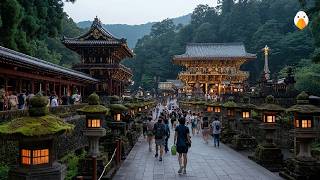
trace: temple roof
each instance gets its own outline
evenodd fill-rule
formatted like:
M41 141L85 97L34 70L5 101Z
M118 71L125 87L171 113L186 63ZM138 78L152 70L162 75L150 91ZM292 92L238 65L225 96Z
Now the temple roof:
M239 58L252 59L256 58L256 54L247 53L246 51L243 43L188 43L186 47L186 51L184 54L180 55L176 55L175 54L174 59L221 59Z
M93 22L89 30L85 33L77 37L71 38L67 37L63 37L62 42L64 44L68 47L89 46L109 46L107 45L113 46L118 45L123 47L128 53L128 57L133 57L133 52L128 48L127 44L126 39L122 38L118 38L112 34L107 30L103 28L101 21L96 17Z
M35 67L40 69L44 71L54 72L59 74L63 74L69 76L73 78L82 79L89 81L98 82L99 80L93 78L81 72L80 72L67 68L36 58L16 51L0 46L0 59L2 58L9 62L26 67Z

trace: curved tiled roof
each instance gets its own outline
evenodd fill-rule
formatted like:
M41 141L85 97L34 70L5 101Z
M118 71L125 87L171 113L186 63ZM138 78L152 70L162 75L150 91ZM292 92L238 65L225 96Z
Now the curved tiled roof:
M25 54L16 51L0 46L0 58L3 58L7 60L7 61L11 61L16 64L20 64L26 67L29 66L35 67L43 69L54 72L63 74L74 77L74 78L78 78L90 81L98 82L98 80L87 75L87 74L80 72L64 67L45 61Z
M186 47L186 52L183 54L174 56L174 59L185 58L256 58L256 54L247 53L243 44L244 43L188 43Z

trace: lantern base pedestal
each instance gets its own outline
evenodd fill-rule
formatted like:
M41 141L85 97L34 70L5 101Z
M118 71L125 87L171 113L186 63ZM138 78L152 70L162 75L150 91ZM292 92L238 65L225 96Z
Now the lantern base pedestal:
M8 176L10 180L31 180L35 179L52 180L61 180L65 179L66 170L66 166L62 165L59 163L54 163L51 167L47 167L31 168L30 169L28 168L17 167L9 171L9 176Z
M250 156L248 157L262 166L273 172L279 171L282 167L283 163L283 155L280 149L277 147L273 145L258 145L255 151L254 156Z
M315 160L306 161L297 159L295 158L291 158L286 161L286 164L283 170L278 174L282 177L289 180L301 180L318 179L320 175L320 162Z
M92 180L93 164L92 158L91 157L87 157L79 161L80 166L79 169L79 173L83 178L85 180ZM97 162L97 176L98 178L101 174L104 168L105 163L107 162L107 159L101 156L100 156L96 158ZM106 177L104 177L108 174L106 172L102 178L103 179L109 179Z
M252 149L256 148L257 144L256 139L253 137L246 134L238 134L233 137L232 143L232 147L237 150L241 150Z

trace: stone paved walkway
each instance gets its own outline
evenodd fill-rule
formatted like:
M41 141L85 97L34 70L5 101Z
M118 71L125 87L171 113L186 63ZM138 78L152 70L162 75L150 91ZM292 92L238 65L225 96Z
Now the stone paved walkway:
M210 145L205 144L199 136L192 137L192 146L188 154L189 161L187 167L187 175L181 175L177 174L179 167L177 159L177 156L173 156L169 153L165 155L162 162L159 162L154 156L154 152L149 152L147 142L142 137L134 147L125 161L115 176L114 180L172 180L180 179L193 180L214 180L218 179L225 180L232 179L241 180L239 179L248 180L272 180L281 179L280 177L251 161L242 155L222 144L220 148L216 148L209 144ZM173 144L173 140L171 137L169 144Z

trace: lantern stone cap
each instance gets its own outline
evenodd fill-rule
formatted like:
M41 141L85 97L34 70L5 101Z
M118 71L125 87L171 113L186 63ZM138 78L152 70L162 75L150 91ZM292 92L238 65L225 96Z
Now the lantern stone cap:
M30 117L30 116L18 118L6 123L0 125L0 134L7 135L19 136L19 135L31 137L34 136L43 136L50 135L59 134L64 132L73 130L74 126L65 122L59 118L55 116L51 115L45 115L47 116L34 117Z
M274 97L272 95L268 95L265 100L265 103L257 107L258 110L265 111L284 111L285 109L279 105L277 104L276 103Z
M102 113L109 114L110 109L105 107L106 106L100 105L88 105L82 108L77 110L77 112L84 113Z
M293 112L309 114L314 113L320 113L320 108L314 105L310 104L309 103L309 95L307 93L303 91L297 96L296 101L297 99L297 104L292 106L286 110L288 111L286 112Z
M230 100L224 103L223 104L222 106L226 108L234 108L238 107L237 103L236 103L232 100Z
M100 103L100 99L98 95L95 93L93 93L89 95L88 100L88 104L91 105L99 105Z
M110 104L109 107L111 110L111 111L118 112L123 112L128 110L129 109L125 106L121 104Z
M204 105L209 106L220 106L223 105L219 102L208 102Z

